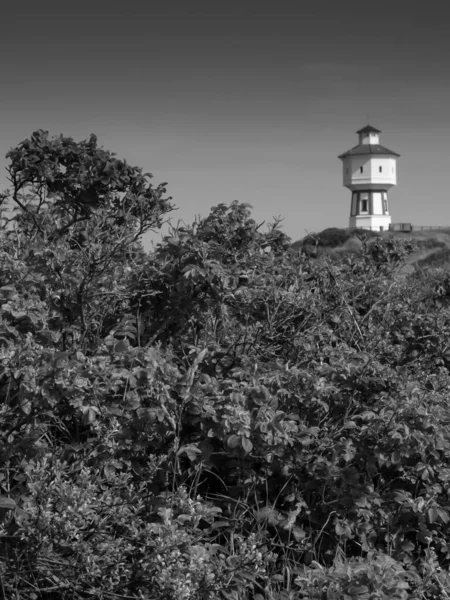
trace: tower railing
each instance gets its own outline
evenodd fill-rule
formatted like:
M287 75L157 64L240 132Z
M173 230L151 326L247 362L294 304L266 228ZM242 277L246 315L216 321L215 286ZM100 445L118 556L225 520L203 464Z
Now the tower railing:
M425 225L414 225L410 223L391 223L389 227L390 231L444 231L450 231L450 225L439 226L435 225L423 226Z
M388 229L380 230L383 231L406 232L421 231L450 231L450 225L440 226L433 226L413 225L410 223L390 223ZM357 230L363 230L380 231L379 227L367 226L353 226L348 229Z

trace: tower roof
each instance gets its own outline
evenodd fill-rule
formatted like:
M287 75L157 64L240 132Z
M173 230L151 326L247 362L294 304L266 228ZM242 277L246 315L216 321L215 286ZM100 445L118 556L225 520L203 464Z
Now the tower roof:
M369 154L380 155L387 155L399 157L399 154L379 144L360 144L345 152L337 157L342 159L348 156L353 155L365 155Z
M381 131L375 128L370 125L368 125L363 128L359 130L356 132L357 134L368 133L372 132L373 133L381 133Z

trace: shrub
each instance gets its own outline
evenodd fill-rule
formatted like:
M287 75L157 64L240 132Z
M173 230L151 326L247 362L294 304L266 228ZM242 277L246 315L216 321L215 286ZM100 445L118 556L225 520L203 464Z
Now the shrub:
M448 391L450 383L450 285L445 272L416 270L413 277L398 277L414 249L410 241L378 235L361 246L361 253L345 254L331 246L317 258L289 251L290 241L275 222L262 232L245 204L218 205L191 226L175 227L150 255L141 250L139 234L159 224L170 207L161 187L153 188L146 177L97 148L95 139L80 144L38 133L11 152L12 201L18 206L0 241L0 391L4 400L0 410L0 588L5 598L105 599L249 600L327 598L377 599L445 597L450 559L450 445ZM350 232L324 234L325 244L349 236Z

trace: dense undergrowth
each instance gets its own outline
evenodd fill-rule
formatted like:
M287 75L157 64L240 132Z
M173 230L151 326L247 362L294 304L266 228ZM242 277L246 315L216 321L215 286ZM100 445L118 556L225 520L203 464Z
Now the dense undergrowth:
M379 238L363 241L362 253L314 258L294 250L276 223L261 233L246 204L217 205L206 218L174 231L153 252L145 254L139 240L144 232L159 227L171 208L164 185L152 186L150 177L98 147L94 136L82 143L37 132L8 154L11 188L3 200L15 209L0 238L1 311L0 504L0 593L4 599L71 599L388 600L448 598L450 549L450 413L448 402L450 355L450 279L441 271L420 270L407 277L398 275L413 246L407 241Z

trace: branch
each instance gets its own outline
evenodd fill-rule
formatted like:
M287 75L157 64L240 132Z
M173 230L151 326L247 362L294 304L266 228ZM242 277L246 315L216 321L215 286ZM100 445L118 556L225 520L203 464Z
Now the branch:
M28 210L26 206L18 199L18 194L20 190L24 184L23 182L19 184L17 181L16 174L12 175L12 180L14 187L14 189L12 197L14 201L22 210L32 218L36 227L41 234L43 234L43 231L34 214Z

